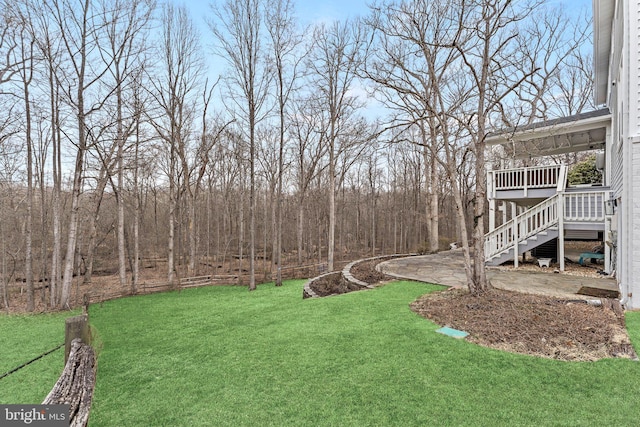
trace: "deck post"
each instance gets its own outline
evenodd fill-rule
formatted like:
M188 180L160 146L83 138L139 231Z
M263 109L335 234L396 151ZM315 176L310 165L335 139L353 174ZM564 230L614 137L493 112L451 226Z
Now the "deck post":
M495 229L496 215L496 210L495 187L495 174L491 171L487 171L487 192L489 200L489 233Z
M557 216L558 214L558 258L559 268L561 272L565 272L565 253L564 230L564 194L560 194L558 198L558 204L557 208L558 210Z
M492 198L489 201L489 232L493 231L496 227L495 222L496 224L496 200Z
M513 229L512 233L513 233L514 246L513 251L514 249L514 268L518 268L519 264L518 253L518 239L519 241L518 232L518 225L515 216L512 220L513 224Z

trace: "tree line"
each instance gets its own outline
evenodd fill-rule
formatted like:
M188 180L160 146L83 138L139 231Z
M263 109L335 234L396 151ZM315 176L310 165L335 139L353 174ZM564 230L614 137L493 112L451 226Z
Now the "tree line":
M306 26L297 18L294 0L220 0L211 4L203 32L186 7L146 0L0 0L0 175L1 305L8 306L8 282L24 280L29 311L35 309L35 283L47 282L46 303L51 307L68 307L74 275L89 283L95 270L115 268L121 287L137 292L142 258L167 258L166 280L173 284L179 276L206 273L233 257L249 261L249 289L255 289L258 260L281 282L281 266L318 262L333 270L336 262L369 254L437 251L455 240L463 245L469 289L478 294L487 288L482 247L486 218L485 164L502 162L510 154L484 145L485 136L493 130L576 113L591 106L590 21L536 1L485 0L381 1L370 6L367 16ZM207 58L225 65L221 75L210 75Z

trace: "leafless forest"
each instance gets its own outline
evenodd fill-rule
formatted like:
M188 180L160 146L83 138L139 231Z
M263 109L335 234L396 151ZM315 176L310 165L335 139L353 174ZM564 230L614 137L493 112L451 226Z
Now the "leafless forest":
M494 130L576 113L591 108L591 19L536 1L482 0L440 0L386 1L373 4L365 16L342 21L306 24L297 16L295 0L217 0L210 5L207 16L191 16L185 7L148 0L0 0L0 307L8 307L17 284L26 295L28 311L43 300L48 307L68 307L74 282L90 283L105 274L124 289L136 292L143 266L159 265L166 283L201 274L226 274L245 265L249 290L266 276L280 283L279 267L324 264L331 270L343 261L371 255L445 249L455 240L465 247L469 286L480 291L485 284L482 241L485 230L486 166L498 167L508 159L508 153L485 147L484 137ZM211 73L213 63L222 66L220 73Z

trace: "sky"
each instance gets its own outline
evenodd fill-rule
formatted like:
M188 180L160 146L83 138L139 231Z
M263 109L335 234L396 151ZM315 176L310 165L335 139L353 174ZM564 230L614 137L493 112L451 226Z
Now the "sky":
M368 5L375 2L377 0L294 0L296 12L303 23L310 24L317 22L338 20L367 15L369 10ZM210 15L210 5L215 1L199 0L184 0L184 4L189 8L195 20L203 20L205 16ZM568 10L577 12L586 8L591 8L592 0L546 0L546 4L563 4Z
M385 0L293 0L296 14L303 26L310 25L321 22L329 22L362 16L366 16L369 12L369 5L376 2L380 2ZM211 52L212 37L205 20L213 16L211 4L224 2L226 0L182 0L183 4L188 8L194 21L199 28L203 38L203 48ZM576 15L587 10L591 15L592 0L545 0L548 5L562 4L570 15ZM181 4L180 0L176 0L176 4Z
M368 15L370 4L390 0L293 0L295 12L301 26L310 26L317 23L348 19ZM221 4L226 0L182 0L184 5L189 9L192 18L202 34L202 45L205 55L210 80L216 80L218 76L225 74L227 65L219 58L213 55L213 37L205 20L213 18L212 4L216 3ZM562 5L570 16L576 16L587 11L591 15L592 0L545 0L549 6ZM367 103L370 107L374 107L373 100L369 99ZM176 0L176 4L180 4L180 0Z

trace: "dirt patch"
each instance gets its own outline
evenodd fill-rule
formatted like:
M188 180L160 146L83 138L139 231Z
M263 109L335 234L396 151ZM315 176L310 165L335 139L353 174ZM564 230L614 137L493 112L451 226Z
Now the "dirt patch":
M606 302L600 307L589 305L583 302L559 300L549 297L494 289L479 297L473 296L464 290L453 289L424 296L410 305L412 310L440 325L450 327L468 332L467 340L484 346L512 352L562 360L587 361L615 357L632 358L636 356L627 334L622 311L616 303Z

